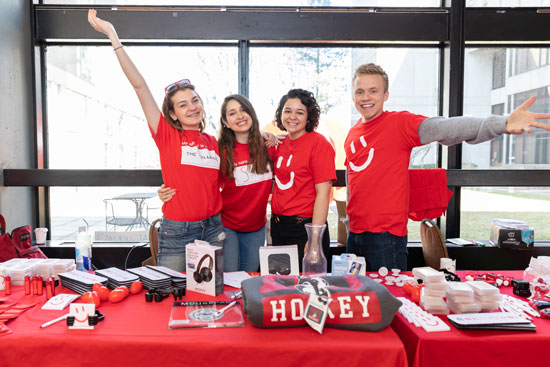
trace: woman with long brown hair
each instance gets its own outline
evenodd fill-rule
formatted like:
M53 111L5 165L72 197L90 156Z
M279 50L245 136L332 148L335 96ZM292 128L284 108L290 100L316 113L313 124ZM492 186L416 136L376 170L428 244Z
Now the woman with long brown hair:
M275 148L267 148L261 133L256 113L250 101L242 95L234 94L226 97L221 107L220 128L218 143L221 159L221 184L222 206L221 215L226 237L224 243L224 272L239 271L258 272L259 264L259 247L263 245L265 240L266 209L272 185L272 159L275 153ZM158 191L162 201L170 200L175 195L175 190L165 188Z

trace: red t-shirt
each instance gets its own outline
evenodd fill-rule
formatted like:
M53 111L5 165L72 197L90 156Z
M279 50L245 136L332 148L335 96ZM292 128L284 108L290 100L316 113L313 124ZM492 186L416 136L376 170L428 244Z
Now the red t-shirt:
M391 112L385 111L376 119L367 123L357 122L350 130L346 138L344 145L346 156L346 166L348 170L348 189L350 194L347 209L349 221L349 231L356 233L369 232L378 233L387 231L398 236L403 236L407 234L407 220L410 194L408 169L412 147L421 145L417 129L426 117L405 112Z
M265 225L266 221L266 209L272 185L272 172L270 171L264 174L257 174L250 171L251 164L249 164L250 154L248 144L241 144L236 141L233 153L234 169L234 175L235 179L231 180L223 176L222 181L222 200L223 204L221 214L224 227L241 232L250 232L257 231ZM272 159L274 158L275 148L268 148L268 153Z
M336 180L335 161L335 150L324 136L316 132L310 132L293 141L287 136L277 149L274 169L275 179L272 201L272 212L279 215L292 216L312 217L316 195L315 184Z
M220 212L222 204L221 195L219 188L219 174L220 160L217 141L213 136L194 130L184 130L183 133L171 127L161 114L156 134L152 134L159 151L163 179L166 186L177 190L175 196L163 205L163 214L165 218L177 221L196 221L205 219Z

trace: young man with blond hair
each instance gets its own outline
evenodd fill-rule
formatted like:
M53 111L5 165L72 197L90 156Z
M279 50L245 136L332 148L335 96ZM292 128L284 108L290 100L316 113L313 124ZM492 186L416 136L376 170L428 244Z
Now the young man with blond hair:
M384 102L388 100L389 94L387 74L380 66L370 63L359 66L356 70L353 79L353 99L355 106L362 118L350 129L344 144L345 149L348 184L348 197L347 212L349 220L349 234L346 246L346 252L364 256L367 263L367 270L376 271L381 267L407 269L407 225L409 205L409 182L408 169L411 151L414 147L436 142L446 145L453 145L465 141L471 144L476 144L492 139L505 133L512 134L530 133L534 127L550 130L550 126L535 119L549 119L550 114L534 113L525 110L536 101L533 96L507 116L491 116L483 118L471 117L427 117L404 111L384 111Z

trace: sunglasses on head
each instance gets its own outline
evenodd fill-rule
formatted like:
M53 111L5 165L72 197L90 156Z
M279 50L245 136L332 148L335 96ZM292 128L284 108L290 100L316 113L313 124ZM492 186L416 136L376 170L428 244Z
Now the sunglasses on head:
M190 80L188 79L182 79L178 81L170 84L165 88L165 94L167 94L176 88L191 84Z

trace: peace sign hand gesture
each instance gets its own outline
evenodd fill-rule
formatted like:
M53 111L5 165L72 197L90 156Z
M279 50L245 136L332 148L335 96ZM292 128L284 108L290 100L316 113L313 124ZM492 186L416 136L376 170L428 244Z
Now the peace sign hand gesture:
M506 124L506 132L510 134L521 134L525 132L529 133L533 132L531 127L541 128L550 131L550 124L543 123L535 120L540 119L550 119L550 113L534 113L527 111L527 108L531 106L535 102L536 98L535 97L531 97L521 105L514 110L508 117Z

